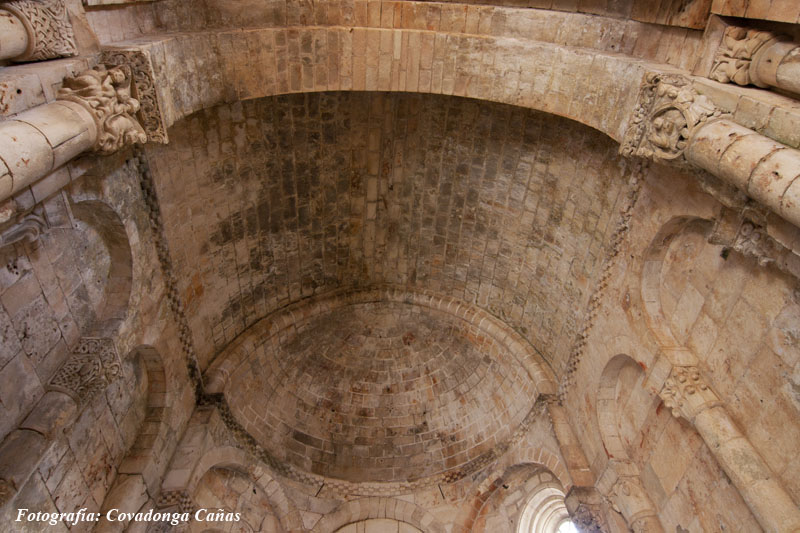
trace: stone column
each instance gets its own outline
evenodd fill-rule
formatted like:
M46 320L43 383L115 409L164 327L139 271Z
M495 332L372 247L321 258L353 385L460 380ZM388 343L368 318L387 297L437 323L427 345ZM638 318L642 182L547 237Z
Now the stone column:
M635 155L661 162L683 164L701 168L735 186L796 226L800 226L800 151L786 146L735 123L706 97L697 93L693 88L689 79L681 75L649 74L642 87L639 103L635 111L620 150L623 155Z
M741 85L752 84L763 88L774 87L800 94L800 45L770 32L748 29L729 25L725 30L721 43L714 57L714 62L709 77L723 83L731 82Z
M64 0L16 0L0 4L0 60L33 61L78 55L72 26L69 19Z
M739 430L722 405L716 394L710 389L697 368L693 366L674 366L659 395L674 416L684 418L693 424L725 472L737 488L745 501L765 531L773 532L800 531L800 511L749 441Z
M65 80L55 102L36 107L0 123L0 201L31 185L55 169L88 149L105 154L112 153L126 145L146 142L147 136L135 116L139 109L139 102L131 96L130 71L125 67L115 67L110 69L101 66L82 72L77 77Z

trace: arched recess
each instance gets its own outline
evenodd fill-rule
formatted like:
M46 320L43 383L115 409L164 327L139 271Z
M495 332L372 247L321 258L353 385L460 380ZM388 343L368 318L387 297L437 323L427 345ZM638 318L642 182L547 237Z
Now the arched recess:
M302 518L292 502L286 496L281 486L262 463L243 450L230 446L223 445L210 447L199 457L194 465L185 465L191 470L191 474L184 487L169 487L170 491L180 491L193 497L202 478L211 470L222 468L237 472L251 479L267 496L267 500L275 512L282 528L287 532L303 531ZM178 449L176 455L183 454L187 455L196 454L198 450L191 448L191 443L188 450ZM169 471L163 478L169 478Z
M643 385L645 373L639 363L626 354L617 354L608 361L601 375L596 400L597 421L604 447L608 458L623 461L631 460L628 450L633 438L638 432L649 412L653 410L657 404L652 395Z
M212 526L223 529L255 533L285 533L277 512L270 501L270 497L257 481L247 474L235 469L224 467L214 467L205 472L198 482L192 498L197 510L206 509L194 514L188 528L190 532L201 532Z
M159 352L151 346L141 346L134 349L128 357L139 359L146 370L147 382L145 416L134 443L119 468L120 473L131 474L138 474L143 473L150 467L159 460L158 456L166 439L169 428L168 422L170 410L167 385L163 361Z
M424 509L410 502L384 497L368 497L344 503L333 512L321 518L310 532L315 533L335 533L348 524L360 522L371 519L389 519L407 523L413 526L424 533L446 533L446 528L433 515Z
M102 504L103 517L97 527L99 533L115 531L123 524L106 522L105 512L116 507L123 512L137 512L158 489L158 477L163 469L164 447L169 440L170 427L168 423L170 410L168 399L168 393L163 361L159 352L151 346L138 346L131 351L124 361L135 365L144 370L142 378L146 388L143 394L143 411L135 439L117 469L118 474ZM135 397L125 416L136 416L137 402Z
M132 255L127 232L118 214L107 204L98 200L86 200L72 204L71 209L79 229L97 234L104 245L104 251L87 248L87 253L108 257L99 257L97 261L88 260L86 264L99 269L95 270L87 268L81 275L91 275L93 279L84 279L87 289L89 302L95 318L87 324L87 329L81 333L85 336L109 337L113 335L126 316L131 293L132 279Z
M698 233L706 236L712 229L712 222L702 218L687 216L679 216L673 218L663 225L651 242L644 254L641 278L641 295L645 320L649 328L662 348L676 348L681 346L674 334L669 321L664 312L661 299L662 273L665 259L672 243L679 235L687 233Z

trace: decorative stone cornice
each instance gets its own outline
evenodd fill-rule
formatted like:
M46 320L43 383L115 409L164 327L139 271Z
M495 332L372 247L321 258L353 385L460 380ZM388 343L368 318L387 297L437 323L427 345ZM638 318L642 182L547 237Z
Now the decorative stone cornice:
M714 57L714 62L709 77L719 82L725 83L732 82L739 85L746 85L753 84L763 87L768 87L751 74L751 67L755 55L768 43L777 39L773 33L769 32L732 26L728 26L725 30L722 41Z
M91 400L94 395L103 390L121 374L121 365L116 349L112 340L107 338L87 338L81 339L77 347L73 350L72 355L61 367L50 381L48 388L66 393L73 397L80 406Z
M669 377L666 381L663 388L659 394L664 403L671 411L674 417L678 418L682 417L689 421L693 422L696 415L706 409L720 404L719 398L710 388L696 366L674 366Z
M31 212L16 223L0 233L0 248L6 247L18 242L26 241L27 242L35 242L47 229L47 224L43 218Z
M684 162L683 155L694 132L711 119L724 117L723 112L714 105L710 99L694 90L689 79L681 75L648 73L641 87L638 103L620 148L620 153L626 157L635 156L644 157L659 162Z
M14 0L0 3L0 9L6 10L12 13L22 22L28 35L28 47L22 55L13 58L14 61L33 61L78 55L73 29L68 16L65 0Z
M109 67L117 67L125 65L130 68L133 86L132 96L137 99L140 105L137 117L147 135L149 141L165 144L168 142L167 127L162 107L158 94L154 68L149 51L136 49L106 49L102 55L102 63Z
M147 137L144 130L135 117L140 108L139 102L131 95L131 69L125 65L108 69L101 65L85 71L73 78L65 79L63 87L57 94L57 99L77 103L89 112L94 119L97 130L97 138L93 149L104 154L110 154L127 145L147 142Z

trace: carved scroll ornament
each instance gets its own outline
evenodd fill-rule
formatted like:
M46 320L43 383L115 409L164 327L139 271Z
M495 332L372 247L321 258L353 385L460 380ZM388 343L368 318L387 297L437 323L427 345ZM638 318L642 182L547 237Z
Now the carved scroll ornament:
M78 55L72 26L70 22L64 0L14 0L6 2L0 2L0 8L9 11L17 17L25 27L28 37L28 49L21 55L12 60L17 61L33 61Z
M70 357L50 380L49 388L64 392L74 397L79 404L86 404L94 395L103 390L121 374L121 365L113 341L106 338L82 338Z
M725 31L721 45L715 55L713 66L709 77L723 83L733 82L739 85L747 85L752 83L763 86L755 81L749 72L755 55L769 42L777 38L770 32L749 29L733 26L729 26Z
M94 147L96 151L106 154L112 153L127 145L147 142L147 137L142 127L135 117L140 108L140 103L131 96L131 80L130 71L125 65L108 69L101 65L83 72L74 78L65 79L63 88L58 91L57 99L71 101L82 105L94 118L97 128L97 140Z
M647 75L641 89L639 101L619 152L626 156L635 155L662 162L681 160L684 152L694 132L710 119L722 117L723 113L706 97L696 92L687 78L677 75L651 74Z

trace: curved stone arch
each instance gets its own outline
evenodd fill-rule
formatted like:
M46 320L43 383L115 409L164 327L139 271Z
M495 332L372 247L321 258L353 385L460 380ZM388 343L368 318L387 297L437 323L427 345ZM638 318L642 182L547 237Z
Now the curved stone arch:
M528 446L526 447L519 447L507 455L504 459L505 463L513 466L527 464L537 465L548 470L554 476L555 476L566 492L573 486L573 484L566 466L559 457L558 453L544 447L536 446Z
M682 345L677 340L661 305L661 276L664 265L664 260L669 250L671 244L679 235L692 231L707 234L712 228L712 222L706 219L694 216L685 215L672 218L661 227L643 254L643 260L640 285L643 313L647 325L661 347L667 349L682 349Z
M539 394L554 394L556 390L554 374L538 351L524 338L501 320L478 307L448 296L439 295L429 291L416 291L395 287L383 287L375 289L351 292L336 291L304 300L276 312L262 319L236 338L230 345L220 352L221 356L214 360L207 371L205 380L207 392L218 393L223 391L229 378L255 348L254 338L273 335L304 319L346 305L376 301L407 303L427 307L450 314L478 327L496 339L526 369L534 383Z
M526 450L522 450L511 459L511 465L502 469L496 469L479 484L469 497L465 499L459 509L451 533L467 533L472 531L478 518L485 513L487 505L501 487L507 488L509 480L525 482L529 479L541 473L546 473L554 479L550 483L566 493L573 484L564 484L566 471L556 455L546 449L530 447ZM562 471L561 475L548 465L552 465Z
M426 29L300 26L291 28L256 28L245 31L207 31L170 38L168 46L183 62L223 71L222 76L211 76L203 72L170 80L169 94L172 98L167 121L170 125L194 112L226 102L295 93L333 91L380 91L443 94L509 104L554 114L582 123L620 141L626 128L628 110L634 109L640 83L627 83L622 80L641 80L651 66L637 58L574 46L524 39ZM466 49L482 50L482 56L466 58L460 62L458 72L435 78L433 64ZM266 51L279 53L281 60L275 61L253 54L243 66L237 52L248 47L248 42L276 43ZM592 83L576 83L573 73L584 70L587 64L597 63L601 55L603 67L592 69ZM597 101L614 101L615 113L598 113ZM199 42L226 41L230 45L214 47L213 55L208 58L208 47L200 47ZM290 43L318 43L318 52L303 51L304 46L286 46ZM226 79L225 88L213 80ZM194 61L200 50L205 56ZM535 58L538 68L529 66ZM424 46L430 53L419 53Z
M108 277L103 288L103 299L96 312L96 320L84 335L107 337L114 334L126 317L131 293L133 277L133 261L130 243L126 229L120 217L114 209L103 201L92 199L88 199L72 203L71 208L74 217L94 229L98 234L106 247L110 262L109 266Z
M385 518L407 523L426 533L446 533L446 528L428 511L410 502L386 497L367 497L343 503L335 511L322 517L312 529L310 533L332 533L351 523L377 518Z
M197 463L187 485L184 490L189 495L193 496L201 480L206 473L215 468L226 468L240 473L250 478L264 491L270 504L275 511L283 529L288 532L303 531L302 518L292 502L287 498L282 487L277 481L258 460L248 453L232 446L215 446L205 452Z

